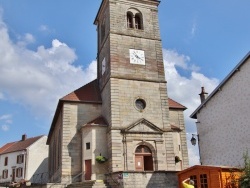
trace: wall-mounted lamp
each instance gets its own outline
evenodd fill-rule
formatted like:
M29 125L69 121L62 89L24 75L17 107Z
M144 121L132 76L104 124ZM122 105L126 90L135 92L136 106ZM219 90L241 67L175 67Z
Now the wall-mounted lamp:
M192 134L192 137L190 141L193 146L195 146L198 140L198 149L200 160L200 164L202 165L200 154L200 149L199 140L200 142L199 138L199 134ZM195 138L196 136L197 138L198 139Z
M193 134L192 135L191 141L190 139L192 145L195 146L197 142L196 138L194 137L197 137L199 143L199 135Z

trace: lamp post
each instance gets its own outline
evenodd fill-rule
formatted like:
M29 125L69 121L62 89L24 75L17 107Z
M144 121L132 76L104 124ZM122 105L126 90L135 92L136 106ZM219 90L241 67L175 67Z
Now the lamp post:
M199 138L199 134L192 134L192 137L190 141L193 146L195 146L197 142L198 146L198 152L200 160L200 164L202 165L200 153L200 147L199 143L200 139ZM196 136L197 138L198 139L195 138Z

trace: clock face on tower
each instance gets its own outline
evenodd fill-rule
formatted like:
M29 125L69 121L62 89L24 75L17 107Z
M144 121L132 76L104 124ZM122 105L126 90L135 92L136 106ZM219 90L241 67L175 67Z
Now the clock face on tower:
M130 63L133 64L145 65L145 54L143 50L139 50L131 49L129 50L130 56Z

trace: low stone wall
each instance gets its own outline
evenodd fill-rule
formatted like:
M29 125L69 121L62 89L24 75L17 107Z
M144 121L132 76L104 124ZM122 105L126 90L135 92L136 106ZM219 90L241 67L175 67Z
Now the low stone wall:
M110 174L107 175L107 180L109 185L113 188L177 188L178 186L178 180L177 173L175 172L164 171L144 172L126 171L122 171L124 172L117 172Z

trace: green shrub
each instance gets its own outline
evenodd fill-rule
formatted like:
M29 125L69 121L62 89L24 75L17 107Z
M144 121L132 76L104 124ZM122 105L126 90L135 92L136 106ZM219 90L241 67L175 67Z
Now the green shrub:
M96 161L99 163L103 163L107 161L107 159L103 156L99 155L101 156L97 156L96 159Z

